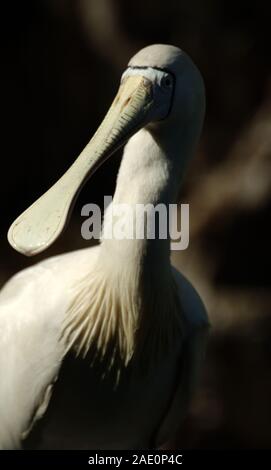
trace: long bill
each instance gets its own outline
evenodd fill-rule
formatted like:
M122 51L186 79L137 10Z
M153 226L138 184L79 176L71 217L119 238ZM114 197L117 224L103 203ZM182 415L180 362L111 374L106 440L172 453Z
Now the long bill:
M125 78L121 84L118 92L106 116L93 137L66 173L43 195L14 221L9 230L8 235L9 242L14 249L23 254L29 256L35 255L45 250L57 239L63 230L76 197L84 183L107 158L126 142L128 138L152 119L153 98L151 82L143 76L136 75Z

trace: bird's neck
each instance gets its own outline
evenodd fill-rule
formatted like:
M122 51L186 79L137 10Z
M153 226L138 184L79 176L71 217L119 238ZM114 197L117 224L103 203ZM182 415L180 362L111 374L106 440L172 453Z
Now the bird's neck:
M135 350L147 349L149 358L163 355L174 343L173 339L179 332L181 327L179 314L180 310L179 300L170 265L170 237L159 238L157 225L153 238L148 239L143 230L143 237L136 238L136 228L145 222L146 216L141 212L137 213L137 205L160 204L167 210L169 204L175 201L178 189L179 175L171 162L170 155L171 149L158 142L150 132L141 129L126 145L118 177L116 190L111 206L106 211L104 221L104 232L96 265L81 283L68 315L69 321L67 328L70 348L74 343L79 351L88 351L90 344L94 341L103 356L112 340L116 347L122 363L127 364L133 356Z
M118 176L116 189L112 203L106 211L104 219L104 235L101 246L101 256L113 263L114 269L118 266L121 271L129 269L138 269L141 273L153 275L157 270L161 273L170 267L170 242L168 220L168 212L169 204L175 202L178 189L180 176L174 167L168 153L172 149L162 147L160 142L155 139L152 133L147 130L142 129L130 139L125 148Z

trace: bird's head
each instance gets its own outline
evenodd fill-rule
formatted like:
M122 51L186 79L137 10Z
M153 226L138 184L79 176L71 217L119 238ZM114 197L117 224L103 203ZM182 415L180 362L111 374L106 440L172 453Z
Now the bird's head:
M158 44L149 46L139 51L130 61L126 70L123 75L123 78L137 75L145 78L146 82L151 87L153 99L151 109L152 115L148 115L148 122L161 124L165 128L171 127L175 121L178 127L187 122L191 125L196 120L200 131L202 125L205 109L205 94L203 80L199 71L187 54L175 46Z
M60 180L23 213L10 227L8 238L11 245L18 251L29 256L42 252L56 240L65 226L68 216L78 192L87 178L91 176L98 167L133 135L142 128L148 126L151 131L162 134L170 139L177 142L183 139L192 143L198 139L203 120L205 104L203 81L198 70L191 60L183 51L176 47L167 45L152 45L141 50L130 60L128 67L123 74L118 92L110 108L103 121L91 140L73 164Z

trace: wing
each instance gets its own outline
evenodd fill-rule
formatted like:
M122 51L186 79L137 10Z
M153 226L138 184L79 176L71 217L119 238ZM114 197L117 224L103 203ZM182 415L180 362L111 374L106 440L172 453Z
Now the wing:
M19 448L21 441L28 433L34 421L43 415L49 402L53 386L58 374L65 352L65 345L60 340L65 314L72 297L72 289L78 278L87 274L97 258L100 247L94 247L76 251L49 259L23 271L12 278L0 292L0 449L10 449Z
M174 272L179 288L180 296L188 326L186 338L182 347L181 354L174 393L170 404L165 415L162 420L154 438L155 449L159 447L177 434L187 410L188 405L194 390L198 382L205 353L209 329L209 323L205 308L198 294L192 286L181 274L174 270Z
M63 353L63 348L59 341L59 322L49 314L53 299L48 297L52 283L52 277L49 269L44 269L41 264L20 273L10 280L0 293L0 449L10 449L19 448L21 440L25 437L33 421L43 414L48 404L53 383L58 373ZM54 305L57 312L58 305Z

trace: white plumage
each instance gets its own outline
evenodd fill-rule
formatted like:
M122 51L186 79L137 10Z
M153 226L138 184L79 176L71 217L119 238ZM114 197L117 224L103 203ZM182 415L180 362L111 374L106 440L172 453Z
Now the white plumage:
M14 276L0 292L0 449L19 448L34 422L45 413L51 397L51 402L45 417L40 440L31 446L39 448L132 449L162 445L178 431L200 367L205 345L208 322L205 310L199 296L189 282L171 266L169 240L113 240L103 239L98 247L82 250L51 258ZM135 214L135 203L168 204L176 200L180 180L187 162L194 150L201 128L204 112L204 90L200 74L189 58L179 49L172 46L154 45L142 50L132 59L124 76L120 90L106 118L92 140L72 167L59 182L14 222L9 233L9 240L17 250L29 255L40 252L52 243L61 232L76 193L86 176L130 137L125 148L112 205L127 203ZM112 223L106 213L104 225Z

